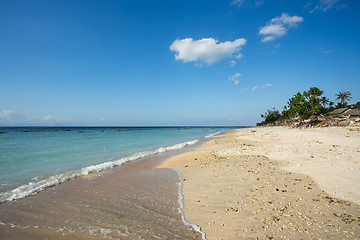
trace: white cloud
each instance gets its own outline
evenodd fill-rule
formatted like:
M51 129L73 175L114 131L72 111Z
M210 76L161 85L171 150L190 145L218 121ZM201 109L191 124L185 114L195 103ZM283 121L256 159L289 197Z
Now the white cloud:
M55 120L57 118L55 117L57 116L53 115L50 114L45 116L41 119L45 121Z
M243 75L241 73L237 73L233 75L234 76L229 77L230 82L231 80L236 86L238 84L240 80L238 79Z
M273 35L268 37L276 36L281 36L285 34L286 32L286 30L283 24L279 23L281 24L269 24L265 26L260 29L259 34L264 35Z
M335 52L335 50L333 49L326 49L323 47L320 48L321 53L327 55L325 54L329 54Z
M281 47L280 43L275 44L273 45L275 49L276 48L277 49Z
M235 5L240 7L244 4L245 0L234 0L229 4L231 5Z
M236 61L235 60L231 60L230 63L230 67L234 67L236 65Z
M9 110L5 109L1 111L0 114L0 119L11 119L12 117L16 112L11 110Z
M267 83L263 85L262 84L262 88L272 87L272 84L271 83Z
M290 16L286 13L284 13L279 17L273 18L271 21L272 23L279 24L283 23L290 26L290 27L294 27L296 26L303 21L303 17L295 16Z
M271 19L269 23L268 23L264 26L260 28L259 33L260 35L264 35L264 36L261 41L264 42L272 41L276 39L278 37L280 37L286 34L289 28L296 27L297 27L297 25L303 21L303 17L295 16L290 16L286 13L282 13L282 15L278 17Z
M255 0L255 5L259 7L260 6L263 4L263 0Z
M63 117L58 117L54 115L50 114L43 116L25 115L12 110L6 110L6 109L0 111L0 123L3 124L29 124L33 125L35 124L39 124L68 123L72 121L72 119L71 118Z
M274 86L270 83L265 83L267 84L264 84L260 86L257 85L251 88L251 91L255 91L259 89L260 88L266 88ZM240 90L243 92L247 91L250 89L248 88L244 88Z
M36 117L28 117L33 121L38 122L40 120L41 122L45 122L45 124L63 124L71 122L72 120L71 118L58 116L51 114L49 114L45 116L40 118Z
M309 8L312 4L312 2L308 2L304 7L305 8Z
M240 53L236 55L235 56L236 59L241 59L244 55Z
M337 8L335 7L342 8L340 7L345 7L347 6L343 4L339 4L340 2L340 0L319 0L319 3L309 12L311 13L315 13L313 12L320 11L325 12L332 8Z
M276 40L275 39L275 37L271 36L267 36L265 37L260 41L265 42Z
M3 109L5 110L0 111L0 120L21 120L27 118L24 115L20 114L15 111L7 109Z
M240 7L244 7L246 0L233 0L230 2L230 6L233 5ZM262 5L264 1L262 0L254 0L254 2L253 0L254 4L257 7L261 6ZM247 4L247 5L251 5L249 6L254 5L251 3L252 1L249 1L251 2Z
M175 57L176 60L180 60L184 62L195 62L200 64L205 63L209 65L213 64L227 58L233 57L235 54L239 54L236 57L240 54L241 47L246 44L246 39L244 38L237 39L233 41L217 42L219 41L212 38L205 38L198 40L194 40L191 38L180 39L176 40L170 45L170 50L176 52Z

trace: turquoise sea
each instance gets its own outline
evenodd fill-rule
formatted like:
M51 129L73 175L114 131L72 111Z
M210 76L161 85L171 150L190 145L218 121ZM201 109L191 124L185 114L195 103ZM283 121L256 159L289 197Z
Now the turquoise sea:
M9 201L27 196L59 183L94 172L98 172L116 166L147 156L162 152L178 149L194 144L203 138L239 127L0 127L0 202Z

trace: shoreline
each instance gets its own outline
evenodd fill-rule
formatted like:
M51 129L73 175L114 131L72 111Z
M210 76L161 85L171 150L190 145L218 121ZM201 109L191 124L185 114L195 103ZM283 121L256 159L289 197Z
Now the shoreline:
M95 174L115 168L131 162L145 160L152 157L157 158L157 154L160 154L178 150L195 145L199 142L199 139L195 139L188 141L179 143L172 145L160 147L154 150L146 151L140 151L127 156L122 157L116 160L99 163L75 170L72 170L46 177L43 179L26 183L15 188L0 193L0 204L11 201L25 198L29 196L37 194L47 189L58 185L75 179L81 177L85 177L92 174Z
M182 148L163 152L136 160L117 167L79 177L48 188L34 195L0 204L0 238L9 239L18 239L22 238L31 239L102 239L106 238L119 239L141 239L161 238L167 236L179 239L202 239L202 233L197 230L196 226L186 221L181 210L179 176L177 172L171 169L160 169L156 168L161 162L174 155L193 150L199 144L195 144Z
M357 186L360 178L360 133L358 128L289 129L282 127L268 127L264 128L252 128L235 130L207 142L194 151L171 157L161 164L158 168L173 168L179 171L184 181L182 189L184 197L184 206L183 211L188 221L201 227L208 239L238 239L259 237L260 239L283 238L305 238L358 239L360 235L360 210L359 201L360 191Z

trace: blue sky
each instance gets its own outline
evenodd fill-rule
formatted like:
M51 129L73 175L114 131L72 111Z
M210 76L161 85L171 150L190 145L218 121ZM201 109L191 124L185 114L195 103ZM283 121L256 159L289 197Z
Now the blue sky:
M48 1L9 0L0 2L0 87L0 125L232 125L253 125L261 120L260 114L273 107L281 110L289 98L298 93L317 85L332 102L339 91L351 91L353 103L360 101L360 29L358 25L360 21L360 2L353 0L221 0L128 1L56 0Z

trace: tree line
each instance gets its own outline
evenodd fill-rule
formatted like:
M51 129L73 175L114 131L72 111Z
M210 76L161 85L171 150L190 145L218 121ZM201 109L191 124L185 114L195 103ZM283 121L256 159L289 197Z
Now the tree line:
M349 107L350 108L360 108L360 101L352 105L348 103L351 99L351 93L348 91L340 92L337 94L335 94L337 103L335 106L335 102L330 101L327 97L323 96L323 91L316 87L311 87L308 91L304 91L303 93L298 92L298 93L288 100L287 105L284 106L282 111L276 110L275 108L267 110L268 111L260 115L265 120L257 125L262 125L266 124L273 123L279 120L291 119L292 118L299 117L303 119L306 119L313 115L325 114L339 108Z

